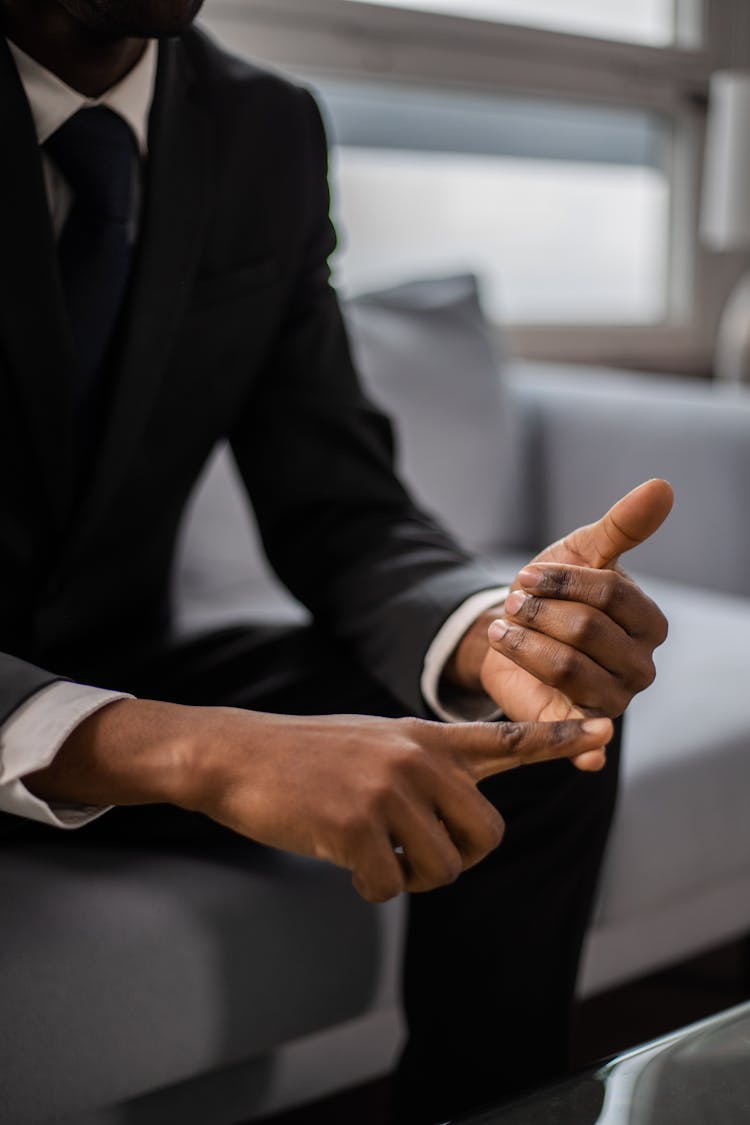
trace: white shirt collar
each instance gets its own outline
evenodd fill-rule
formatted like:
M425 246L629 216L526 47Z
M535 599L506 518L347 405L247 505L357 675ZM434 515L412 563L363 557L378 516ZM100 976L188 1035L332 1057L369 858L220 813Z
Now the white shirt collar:
M8 40L8 45L12 54L31 109L38 141L41 145L76 112L85 107L103 105L118 113L132 127L142 156L147 153L148 117L153 97L157 60L156 40L151 39L148 43L138 63L123 79L97 98L90 98L76 91Z

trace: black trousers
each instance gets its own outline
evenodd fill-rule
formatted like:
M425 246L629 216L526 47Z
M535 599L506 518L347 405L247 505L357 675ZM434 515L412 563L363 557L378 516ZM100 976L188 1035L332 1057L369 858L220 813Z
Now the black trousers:
M591 906L616 794L618 753L611 747L607 769L598 774L583 774L564 761L515 770L484 782L481 788L506 818L506 836L499 849L449 887L411 898L404 975L404 998L410 1037L395 1082L394 1119L410 1125L443 1121L469 1107L503 1097L563 1073L568 1065L573 994L581 945ZM395 716L403 713L401 705L316 628L252 628L243 626L171 646L137 665L114 670L109 681L140 696L201 705L219 704L293 714L356 713ZM116 810L75 835L77 844L100 839L209 846L227 831L198 816L163 807Z

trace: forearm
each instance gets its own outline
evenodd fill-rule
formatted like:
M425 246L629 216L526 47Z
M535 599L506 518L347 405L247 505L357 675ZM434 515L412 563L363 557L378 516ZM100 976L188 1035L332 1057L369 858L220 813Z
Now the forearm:
M287 716L225 708L193 708L135 700L118 700L90 717L71 735L51 765L28 780L33 790L45 799L104 804L169 802L204 813L219 823L262 844L326 860L351 870L355 888L370 901L382 901L404 890L423 891L447 884L501 843L503 820L476 787L482 778L532 762L570 756L612 736L609 721L554 724L444 724L363 716Z
M49 766L26 777L24 781L31 793L46 801L100 806L169 803L179 804L184 800L190 768L194 708L147 700L120 699L107 705L80 724L66 740Z

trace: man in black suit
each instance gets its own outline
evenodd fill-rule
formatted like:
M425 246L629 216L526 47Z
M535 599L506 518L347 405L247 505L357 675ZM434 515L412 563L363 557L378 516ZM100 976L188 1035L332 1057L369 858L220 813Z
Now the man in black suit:
M619 503L602 521L557 543L520 574L501 624L497 576L486 571L414 505L392 473L389 428L360 392L326 265L335 241L328 217L325 140L309 93L225 55L191 25L201 0L0 0L0 122L8 162L0 182L0 472L2 476L0 623L0 808L32 820L71 827L109 807L165 804L198 813L262 843L323 857L351 869L356 890L375 902L407 890L435 892L413 900L405 987L412 1037L401 1072L400 1105L410 1122L452 1113L467 1103L516 1087L561 1069L578 954L614 799L617 755L602 769L611 723L581 716L616 716L653 677L651 653L667 632L659 609L615 566L618 555L656 530L672 502L668 485L652 481ZM170 632L169 581L177 527L188 494L216 441L228 437L276 572L313 613L316 626L302 630L233 629L185 643ZM440 685L467 708L499 705L513 722L442 724L404 716L430 716L423 699L425 652L450 637ZM86 832L142 832L136 810L118 808ZM506 771L524 762L565 758L536 771ZM498 806L513 828L502 847L503 822Z

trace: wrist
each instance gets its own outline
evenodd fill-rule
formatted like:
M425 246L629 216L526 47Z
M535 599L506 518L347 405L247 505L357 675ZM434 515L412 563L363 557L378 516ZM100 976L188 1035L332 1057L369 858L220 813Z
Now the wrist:
M148 700L120 699L109 703L80 723L64 742L49 766L24 778L25 785L33 794L46 801L97 806L166 803L179 804L189 785L189 776L195 756L192 715L196 709Z
M487 632L490 625L502 612L502 607L492 607L480 615L462 637L444 668L443 677L448 685L463 692L481 693L485 690L482 681L481 672L489 647Z

